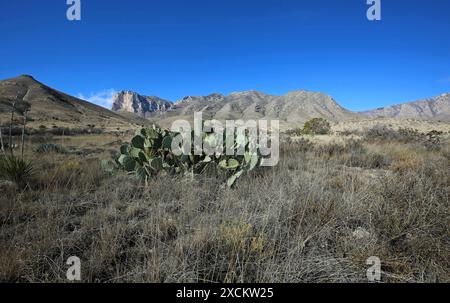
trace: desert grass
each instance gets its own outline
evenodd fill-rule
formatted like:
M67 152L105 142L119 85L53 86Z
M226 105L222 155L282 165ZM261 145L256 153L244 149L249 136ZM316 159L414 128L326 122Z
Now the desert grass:
M411 143L369 142L352 139L311 143L306 140L290 140L282 144L281 161L277 167L261 169L243 178L231 189L224 187L220 180L205 177L191 178L166 176L153 179L147 188L126 174L108 175L100 170L99 158L110 155L117 146L116 137L100 139L93 137L84 140L75 138L65 142L68 153L37 154L31 146L26 152L32 158L36 171L28 189L20 190L11 183L2 183L0 201L0 282L66 282L67 258L78 255L82 263L82 282L366 282L367 258L377 256L382 261L382 282L450 282L450 145L444 141L440 149L431 151Z

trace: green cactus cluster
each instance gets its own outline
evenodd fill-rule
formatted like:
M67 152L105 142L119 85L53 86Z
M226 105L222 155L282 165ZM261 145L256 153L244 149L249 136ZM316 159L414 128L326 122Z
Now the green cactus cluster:
M120 170L126 171L128 173L135 176L147 185L151 177L164 174L188 174L197 175L212 171L216 174L225 177L227 181L227 185L231 187L235 184L236 180L244 174L256 168L260 163L262 158L258 151L250 152L250 141L244 136L238 135L234 143L235 150L240 148L245 150L245 154L241 156L228 156L224 154L220 154L208 155L203 151L201 155L194 155L196 146L193 144L189 155L176 155L171 151L172 142L179 134L153 126L152 128L144 128L138 131L129 144L121 146L119 154L114 160L103 160L101 164L104 170L111 173ZM216 140L215 135L211 132L203 132L202 137L205 146L216 146ZM195 142L194 137L194 131L191 135L192 142ZM226 151L225 143L222 151Z

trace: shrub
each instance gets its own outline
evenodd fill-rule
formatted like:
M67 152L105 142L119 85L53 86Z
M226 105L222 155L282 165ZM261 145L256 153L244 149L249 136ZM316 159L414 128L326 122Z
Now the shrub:
M49 130L49 133L56 136L73 136L77 135L96 134L102 134L103 130L99 128L69 128L53 126L53 128Z
M2 156L0 159L0 177L12 182L17 183L15 184L21 188L26 187L27 183L33 172L33 166L31 162L19 158L14 156Z
M52 153L50 152L57 153L63 153L66 151L62 147L56 144L48 143L42 143L44 144L40 144L36 149L36 152L39 153Z
M281 152L284 154L288 151L302 152L303 153L314 150L314 145L310 140L303 138L298 138L300 139L287 141L286 143L281 146Z
M289 136L301 136L303 133L303 129L297 128L295 129L290 129L286 131L286 134Z
M316 135L322 135L329 134L331 129L330 123L326 120L322 118L313 118L305 123L304 127L302 131L303 134Z
M365 139L369 141L380 140L396 140L398 137L398 133L396 132L392 129L385 126L379 125L377 125L373 127L369 129L368 129L364 135Z
M441 138L440 136L444 133L433 130L425 134L420 132L416 129L405 128L401 128L397 130L392 129L385 126L378 125L370 129L366 132L364 137L368 141L395 141L403 143L414 143L419 144L423 146L429 150L436 150L440 149Z

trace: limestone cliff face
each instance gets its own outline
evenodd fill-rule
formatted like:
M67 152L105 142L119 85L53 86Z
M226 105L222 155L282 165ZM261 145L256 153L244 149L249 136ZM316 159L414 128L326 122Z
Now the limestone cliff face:
M145 117L153 113L161 113L171 109L173 105L172 102L162 99L158 97L150 96L143 96L131 91L122 91L117 94L113 97L113 101L112 110L118 112L129 112L134 113L142 117Z

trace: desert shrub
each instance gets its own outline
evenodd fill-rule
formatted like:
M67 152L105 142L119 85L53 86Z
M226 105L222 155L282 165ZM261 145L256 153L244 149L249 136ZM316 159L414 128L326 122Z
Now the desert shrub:
M0 177L9 181L16 183L16 185L23 189L27 184L33 172L33 167L32 162L24 160L18 157L14 156L0 156Z
M77 135L94 134L102 134L103 130L99 128L75 128L55 127L55 125L52 129L48 130L48 132L54 135L59 136L73 136Z
M386 168L390 166L392 162L392 159L386 155L376 153L368 152L361 153L352 153L346 165L354 167L360 167L364 168L375 169Z
M283 155L287 155L291 153L304 153L315 150L314 149L314 144L309 140L302 137L297 140L293 140L288 137L288 141L287 139L280 147L280 154Z
M299 128L294 128L296 129L290 129L286 131L286 134L289 136L301 136L303 133L303 129Z
M45 143L38 145L35 151L37 152L35 153L65 153L65 152L64 148L59 145L51 143Z
M341 131L337 132L336 131L337 135L345 137L353 135L360 135L360 132L357 130L352 129L348 129Z
M388 167L391 163L391 159L386 155L370 152L365 148L361 140L348 140L345 145L345 152L349 156L343 157L346 165L356 167L369 168L371 169Z
M344 145L335 143L330 143L332 144L325 144L316 146L314 150L316 156L325 156L330 157L339 155L344 154L346 150Z
M28 137L28 142L32 143L33 144L38 144L38 145L47 143L52 140L53 136L51 134L47 133L37 133Z
M22 127L18 126L13 126L11 129L11 135L15 137L21 136L23 131ZM2 129L2 133L4 136L8 136L9 134L9 125L7 126L2 126L1 131ZM32 132L28 129L25 129L25 133L26 135L30 135L31 133Z
M367 141L382 140L394 140L398 139L398 133L394 130L385 126L381 125L377 125L365 131L364 137Z
M319 145L314 148L315 155L319 157L336 158L341 163L347 166L354 167L370 168L371 169L389 167L392 161L388 155L384 155L367 151L361 140L353 140L353 139L345 142L344 144L334 143Z
M431 131L427 133L422 133L415 129L405 128L401 128L397 130L392 129L385 126L378 125L366 131L364 135L365 140L369 142L380 141L386 141L390 142L394 141L406 144L409 143L417 144L423 146L429 150L436 150L440 149L441 138L442 132L435 131Z
M364 153L365 151L363 144L358 140L349 140L343 144L337 143L332 143L319 145L315 147L314 151L316 156L328 156L326 157L340 156L344 154L350 154L354 155Z
M425 147L429 150L439 150L441 147L441 135L444 133L442 132L433 130L433 131L428 132L426 135L426 139L424 142Z
M324 135L329 133L331 129L330 123L326 120L322 118L313 118L305 123L304 127L302 131L303 134L314 135Z
M390 166L392 162L392 159L388 156L382 154L374 153L369 153L364 161L366 165L366 167L374 169L375 168L386 168Z
M307 152L313 150L314 146L314 145L311 141L307 139L301 138L301 139L293 141L291 144L291 145L296 151L303 152Z

